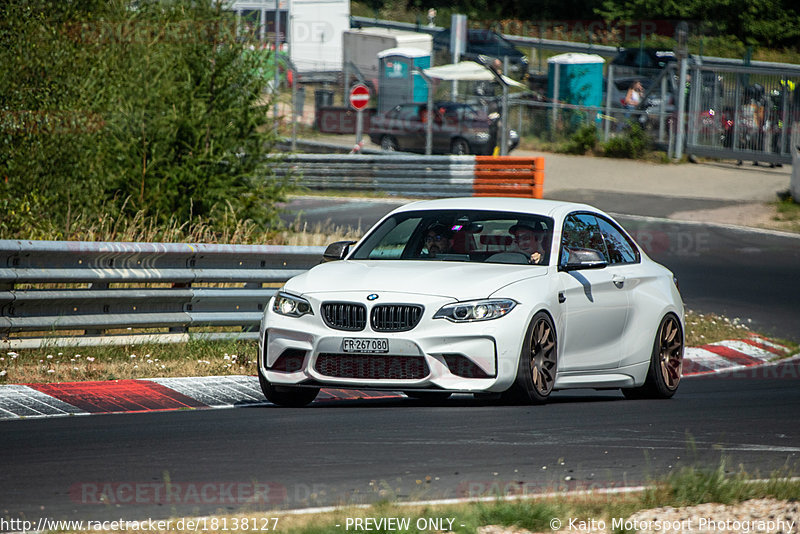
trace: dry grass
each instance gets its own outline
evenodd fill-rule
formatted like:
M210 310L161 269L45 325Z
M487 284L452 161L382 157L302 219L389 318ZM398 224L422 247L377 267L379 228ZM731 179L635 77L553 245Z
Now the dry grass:
M221 220L213 225L204 219L197 217L190 221L181 222L173 217L165 223L141 211L132 216L122 215L117 216L106 214L94 219L79 216L73 219L66 230L51 227L40 239L53 240L104 242L149 242L178 243L300 245L318 246L342 239L358 240L363 232L361 228L342 227L331 223L310 225L297 221L287 227L266 228L258 225L251 220L238 218L232 209L227 209ZM0 235L0 239L17 239L21 236Z
M688 310L685 317L686 331L686 344L691 347L695 347L719 341L744 338L753 333L748 325L748 321L737 318L733 319L712 313L703 314Z
M245 341L191 341L183 344L158 344L112 347L45 348L33 350L8 351L0 356L0 382L17 384L150 378L256 374L256 361L257 343Z

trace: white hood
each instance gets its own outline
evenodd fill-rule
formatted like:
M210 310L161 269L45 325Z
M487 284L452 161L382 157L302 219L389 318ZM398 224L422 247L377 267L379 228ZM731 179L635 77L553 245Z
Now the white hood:
M462 301L489 297L504 286L522 279L542 276L548 271L546 266L488 264L435 261L366 261L344 260L319 265L306 272L289 280L285 287L286 291L299 295L309 295L317 293L351 291L382 292L392 292L446 297Z

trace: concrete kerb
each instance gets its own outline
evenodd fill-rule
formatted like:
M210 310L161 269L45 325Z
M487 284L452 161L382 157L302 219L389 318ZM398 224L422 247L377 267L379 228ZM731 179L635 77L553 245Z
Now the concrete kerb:
M248 407L268 405L262 394L256 376L230 376L138 379L110 381L15 385L0 385L0 420L59 417L66 416L117 413L135 413L189 409ZM791 349L759 336L751 336L743 339L725 341L686 349L684 359L684 377L688 378L727 373L733 378L790 378L770 369L787 361L797 365L788 369L795 374L800 374L800 355L787 359ZM383 399L402 398L402 394L393 392L323 389L316 402L337 401L352 399Z

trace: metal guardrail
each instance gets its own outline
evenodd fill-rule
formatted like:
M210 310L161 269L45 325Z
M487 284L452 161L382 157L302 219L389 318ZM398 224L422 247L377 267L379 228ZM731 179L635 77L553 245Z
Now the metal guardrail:
M439 196L473 196L475 156L460 156L382 155L300 154L285 157L274 169L276 176L292 173L301 175L297 184L312 189L343 189L386 193L404 196L434 197Z
M542 198L544 178L544 158L533 158L474 156L430 156L397 154L369 155L315 154L296 154L285 157L274 168L276 176L286 175L299 176L297 184L312 189L341 189L376 192L383 192L394 195L418 197L492 196L521 196L529 198Z
M149 243L71 242L0 240L0 348L29 348L44 345L88 345L175 341L184 341L192 336L255 339L264 306L280 284L320 262L325 247L306 247ZM131 335L107 335L108 330L144 329L143 333ZM214 332L221 327L239 327L239 332Z

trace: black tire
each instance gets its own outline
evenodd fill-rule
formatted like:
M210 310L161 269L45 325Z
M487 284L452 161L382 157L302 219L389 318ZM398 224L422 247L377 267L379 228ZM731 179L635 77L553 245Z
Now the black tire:
M671 398L678 389L681 377L684 346L684 338L680 322L674 314L668 314L661 321L655 336L648 373L645 382L642 386L634 388L622 388L623 395L629 399L664 399Z
M532 404L542 404L547 400L554 387L557 368L557 337L555 328L549 315L544 312L538 312L533 318L527 330L519 360L516 380L512 387L504 393L504 400L517 403Z
M382 150L387 151L393 152L398 150L398 145L396 140L393 136L385 135L381 137L380 144Z
M468 155L471 153L469 143L465 139L461 138L457 138L452 141L451 146L451 153L455 155Z
M442 402L450 398L452 394L451 392L425 391L404 391L403 393L410 398L427 402Z
M312 388L285 386L276 386L272 384L259 372L259 381L261 389L268 401L279 406L290 407L302 407L308 405L315 399L319 392L319 388Z

